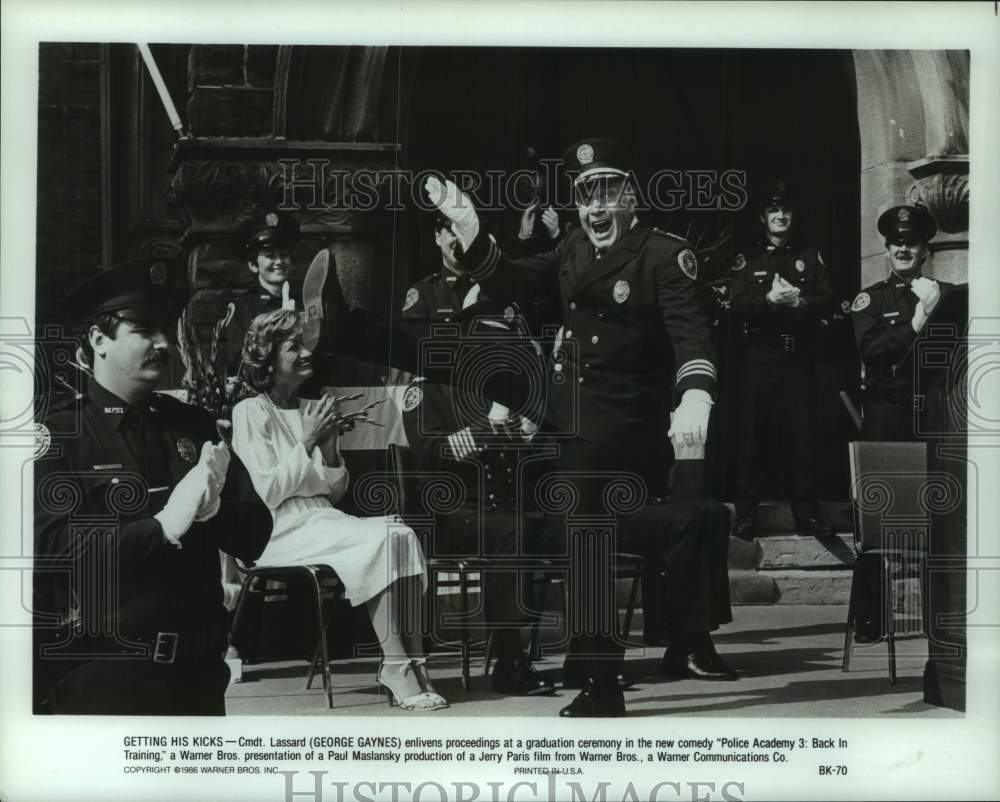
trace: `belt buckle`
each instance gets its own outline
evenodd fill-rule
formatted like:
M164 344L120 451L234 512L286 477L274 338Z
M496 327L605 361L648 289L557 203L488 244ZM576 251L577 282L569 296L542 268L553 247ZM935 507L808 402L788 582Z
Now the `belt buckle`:
M795 337L790 335L780 335L781 337L784 351L791 352L795 350Z
M912 397L912 406L914 410L919 411L923 411L925 404L925 400L926 396L922 394L914 394Z
M179 638L179 634L175 632L159 632L156 639L152 659L154 663L165 664L172 664L175 662Z

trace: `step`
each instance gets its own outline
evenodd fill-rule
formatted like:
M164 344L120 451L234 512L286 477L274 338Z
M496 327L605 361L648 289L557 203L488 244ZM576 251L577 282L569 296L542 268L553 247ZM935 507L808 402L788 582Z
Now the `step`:
M852 534L839 534L829 538L795 535L776 535L757 538L758 553L756 567L761 571L794 569L812 570L850 569L855 562Z
M756 527L758 534L770 532L785 532L790 533L796 530L795 521L789 504L784 502L761 502L758 507L756 517ZM848 532L852 530L851 509L848 501L835 501L831 502L819 502L819 515L839 532Z

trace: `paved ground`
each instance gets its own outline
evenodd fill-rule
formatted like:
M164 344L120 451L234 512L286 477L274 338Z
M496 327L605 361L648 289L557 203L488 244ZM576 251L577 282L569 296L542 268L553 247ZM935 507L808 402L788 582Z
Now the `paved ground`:
M839 605L806 606L772 605L734 607L735 621L715 634L716 649L742 676L738 682L712 683L689 680L668 681L657 676L662 651L631 650L628 656L629 671L641 682L627 696L629 716L680 715L685 716L848 717L961 717L957 712L923 703L921 677L926 654L926 640L915 636L897 642L898 684L889 685L885 644L854 648L852 672L841 672L843 633L846 608ZM334 710L328 710L318 679L311 690L304 690L307 667L304 662L278 663L244 667L243 681L230 686L227 704L229 715L411 715L388 707L385 694L374 683L376 660L347 660L333 663ZM494 695L482 673L482 658L473 661L473 691L461 690L458 658L447 655L431 657L431 667L440 691L452 704L434 716L552 716L572 698L573 692L560 690L556 696L527 700ZM558 682L562 655L551 655L537 666Z

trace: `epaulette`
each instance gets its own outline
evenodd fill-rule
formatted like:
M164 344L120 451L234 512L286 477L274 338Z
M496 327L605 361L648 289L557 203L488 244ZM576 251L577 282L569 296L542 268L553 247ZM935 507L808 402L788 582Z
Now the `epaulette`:
M688 240L672 232L661 229L657 227L653 227L651 230L661 236L669 238L689 246Z

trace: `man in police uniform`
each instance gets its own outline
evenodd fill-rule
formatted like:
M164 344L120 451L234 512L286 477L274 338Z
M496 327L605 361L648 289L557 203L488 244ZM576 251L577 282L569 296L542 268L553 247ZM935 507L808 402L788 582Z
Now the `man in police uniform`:
M923 269L928 253L928 243L936 233L936 223L924 208L902 204L887 210L877 220L878 231L884 236L890 272L887 278L867 288L857 296L851 308L851 316L860 357L864 365L866 389L861 439L875 441L920 441L925 411L923 397L914 393L915 370L902 370L905 360L913 358L915 342L923 333L929 318L941 299L954 286L923 276ZM874 643L882 637L881 585L884 580L882 560L861 558L855 564L856 642Z
M507 694L531 696L555 692L553 683L537 674L523 649L519 629L527 623L518 581L525 567L531 568L532 555L548 549L551 529L543 516L533 509L530 488L549 462L530 441L538 427L497 402L487 401L470 387L416 379L405 391L403 405L403 423L416 464L432 484L442 473L458 479L465 497L457 510L437 518L428 557L461 555L508 561L508 566L487 569L483 575L485 618L492 635L493 654L498 658L492 673L492 690ZM467 358L488 360L507 346L518 348L515 328L501 317L478 317L469 336L460 336L454 345L468 350ZM478 339L479 357L474 352L473 339Z
M607 558L613 550L617 514L634 508L613 490L641 479L658 496L666 481L669 435L685 445L704 443L716 378L708 325L694 294L698 259L685 241L640 224L634 214L636 202L623 146L611 139L587 139L572 146L563 159L573 174L580 225L550 253L512 261L505 259L495 240L479 232L479 220L471 203L452 183L429 179L426 188L431 201L451 220L462 249L458 259L493 297L502 301L543 297L556 299L547 309L548 320L561 326L554 353L547 416L560 432L557 470L575 487L576 515L601 516L608 521L611 541L581 537L573 547L597 579L599 587L577 581L575 591L585 619L609 621L611 570ZM614 633L605 629L578 635L570 649L586 663L587 687L560 713L564 717L625 715L624 697L618 681L623 653ZM668 420L673 398L680 398L672 423ZM641 502L646 489L641 487L629 500Z
M928 243L936 233L936 224L926 210L917 206L901 205L884 212L878 219L878 230L884 237L890 271L887 278L867 288L857 296L850 308L858 350L865 369L866 395L862 428L862 439L878 441L917 441L924 427L918 425L924 413L922 398L914 394L914 371L901 371L903 359L908 355L943 294L951 290L953 285L923 276L923 269L928 253Z
M300 228L294 217L283 211L272 210L252 216L242 223L233 234L232 247L235 254L246 261L248 268L256 277L256 286L243 292L233 301L234 313L225 331L225 347L227 375L238 375L242 357L243 339L251 321L260 314L280 309L283 302L283 285L290 280L292 271L292 253L299 238Z
M176 263L145 257L105 271L78 288L67 301L74 316L85 323L79 352L92 371L82 393L55 406L45 420L53 447L36 461L35 546L38 563L36 587L44 611L62 620L59 630L44 630L43 648L36 657L45 686L38 695L54 713L162 715L222 715L229 672L223 659L228 637L228 617L222 602L219 548L249 562L260 556L270 536L273 518L255 493L246 470L225 443L216 444L215 422L205 412L154 391L168 364L169 336L185 298Z
M735 535L752 542L761 483L772 463L768 458L777 443L787 444L791 450L793 481L791 506L797 528L803 533L822 537L832 535L832 528L819 517L815 483L815 458L813 446L812 394L814 389L815 342L819 320L831 310L833 295L829 270L818 250L798 242L794 236L796 215L786 180L780 180L768 187L762 198L760 220L765 229L763 238L744 254L737 254L730 290L732 311L742 322L748 339L740 385L739 441Z

